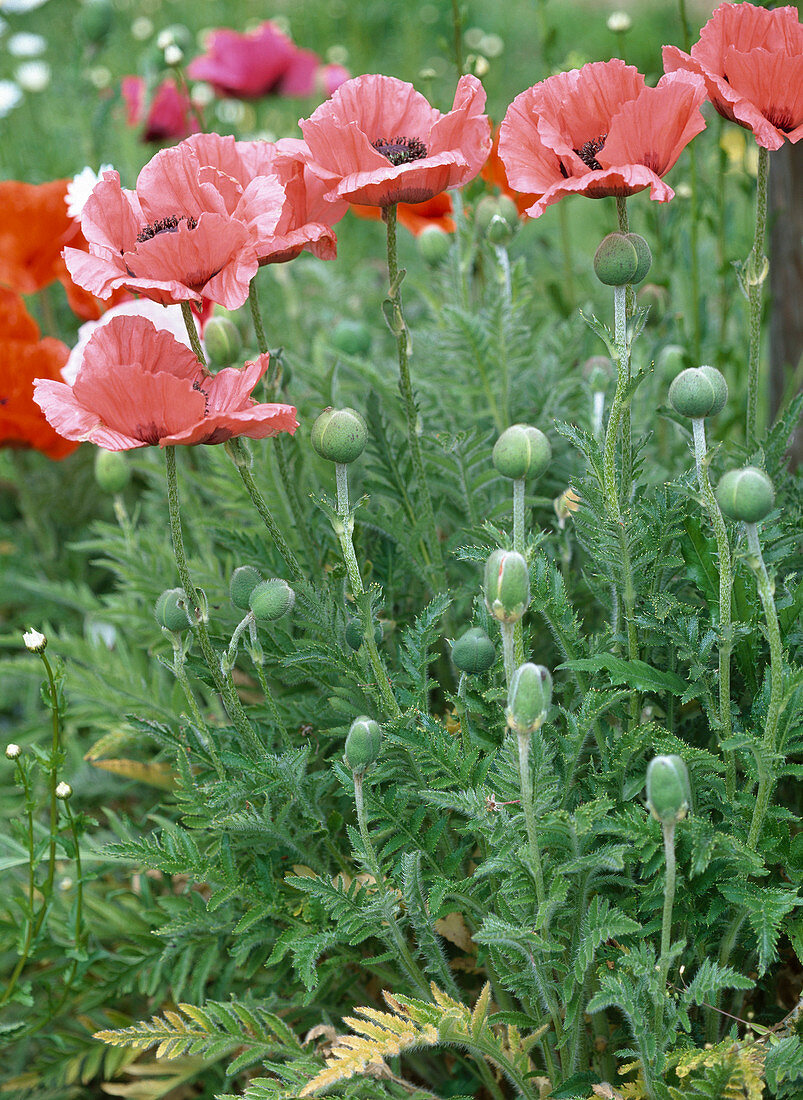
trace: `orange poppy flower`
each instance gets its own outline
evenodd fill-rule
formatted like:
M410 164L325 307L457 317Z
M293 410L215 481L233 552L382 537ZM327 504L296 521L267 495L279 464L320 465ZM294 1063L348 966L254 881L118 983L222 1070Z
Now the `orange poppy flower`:
M665 71L685 71L703 76L710 100L720 114L753 132L758 144L769 150L779 149L786 139L796 144L803 136L803 30L796 9L790 6L770 10L747 3L723 3L715 10L689 54L671 46L662 48Z
M398 222L402 225L414 236L419 236L428 226L434 226L445 232L453 232L455 227L452 217L452 204L450 196L444 191L419 204L399 203L397 209ZM356 204L350 207L358 217L375 220L381 220L382 212L380 207Z
M51 338L41 339L37 324L27 311L21 295L6 287L0 287L0 446L38 450L54 459L61 459L76 449L77 444L61 437L50 426L33 398L33 382L35 378L61 379L61 369L67 361L69 350L62 342Z
M499 156L499 136L500 130L498 126L494 133L492 147L487 161L480 174L482 179L493 186L499 189L501 193L510 198L515 204L520 215L524 215L528 207L532 206L541 197L540 194L526 194L513 190L508 180L504 164Z

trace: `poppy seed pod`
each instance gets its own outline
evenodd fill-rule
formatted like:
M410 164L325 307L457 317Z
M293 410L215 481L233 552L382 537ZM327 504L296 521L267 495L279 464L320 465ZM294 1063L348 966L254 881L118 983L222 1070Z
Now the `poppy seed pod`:
M376 721L366 716L360 716L354 720L347 736L345 746L345 759L347 764L356 775L361 776L378 758L380 753L382 732L381 727Z
M684 819L691 808L691 791L688 771L682 758L677 755L655 756L648 765L646 776L646 785L647 805L652 815L664 825L674 824Z
M295 602L295 591L282 579L275 578L258 583L252 590L249 600L249 607L257 621L267 622L277 620L292 610Z
M487 560L484 575L484 593L487 607L493 616L501 622L514 623L521 619L529 603L530 596L529 573L526 561L522 555L516 552L499 549L493 552Z
M639 283L643 281L650 269L652 261L651 251L648 243L641 235L634 233L629 233L625 236L635 249L637 257L637 268L635 273L630 281L632 283Z
M680 372L671 383L668 396L671 405L679 414L692 419L705 418L716 415L724 407L728 394L727 384L723 375L714 367L704 365L697 368L689 368Z
M606 285L615 286L625 285L632 282L639 268L639 255L633 242L624 234L616 232L610 234L603 239L594 255L593 266L598 279Z
M127 459L122 452L105 450L99 447L96 452L94 464L94 473L96 482L101 489L112 494L116 494L122 491L130 480L130 471Z
M508 726L518 734L530 734L541 727L551 703L552 693L552 677L545 667L526 662L516 670L510 682L506 715Z
M242 339L236 326L230 318L221 316L212 316L203 329L203 338L208 362L212 367L219 368L230 366L236 362L240 356L242 349Z
M537 478L545 471L552 457L551 447L547 436L537 428L524 424L515 424L503 432L496 441L492 454L493 464L500 474L511 479Z
M731 519L748 523L755 523L765 518L774 506L774 490L772 482L765 472L755 467L747 466L740 469L728 471L720 480L716 490L716 498L722 512Z
M355 651L358 651L363 643L364 638L362 622L357 618L349 620L345 629L345 639L350 648ZM383 629L381 624L377 623L374 628L373 636L376 644L382 643L383 635Z
M335 409L330 406L316 418L311 431L311 443L316 452L323 458L338 464L346 464L352 462L362 454L367 440L367 425L361 414L352 408Z
M245 565L237 567L232 574L230 582L230 594L231 602L238 608L246 611L250 609L249 601L254 588L263 581L263 577L255 567Z
M470 675L475 675L486 671L493 665L496 654L495 648L491 640L482 628L474 627L465 632L461 637L456 640L452 648L452 659L455 665L460 671Z
M435 225L425 226L420 234L417 242L420 255L428 265L435 267L445 261L451 249L452 240L451 235Z
M157 622L166 629L174 633L178 633L191 627L188 616L187 599L184 588L179 587L166 590L158 597L154 610Z

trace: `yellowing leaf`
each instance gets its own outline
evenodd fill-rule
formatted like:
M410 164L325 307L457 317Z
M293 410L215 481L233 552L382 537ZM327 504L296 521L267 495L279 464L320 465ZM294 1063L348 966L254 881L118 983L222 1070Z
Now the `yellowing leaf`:
M161 762L146 762L124 759L98 760L91 759L89 762L96 768L164 790L172 790L175 785L176 779L175 773L168 763Z

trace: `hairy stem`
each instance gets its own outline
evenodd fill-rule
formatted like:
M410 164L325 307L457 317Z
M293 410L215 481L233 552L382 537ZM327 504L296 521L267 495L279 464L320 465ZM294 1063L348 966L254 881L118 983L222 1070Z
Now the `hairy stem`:
M666 994L666 982L669 963L668 955L671 942L671 924L676 882L675 831L675 822L662 824L666 868L659 967L659 986L658 999L655 1006L655 1032L656 1040L660 1045L663 1019L664 1001Z
M749 446L754 440L757 428L757 416L760 356L762 298L763 285L768 272L768 261L764 252L769 168L769 151L759 145L756 190L756 210L754 242L746 263L744 277L747 287L749 310L749 357L746 438Z

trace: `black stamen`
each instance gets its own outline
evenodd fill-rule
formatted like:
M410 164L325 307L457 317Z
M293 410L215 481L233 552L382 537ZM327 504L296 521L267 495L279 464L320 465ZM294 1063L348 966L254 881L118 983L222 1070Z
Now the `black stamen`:
M188 229L193 229L197 227L197 220L191 216L181 215L172 215L150 224L146 226L141 230L136 239L137 243L142 243L147 241L164 232L176 232L179 226L182 221L186 223Z
M378 139L372 143L373 147L384 156L395 166L425 158L427 154L427 147L420 139L397 136L392 140Z
M603 148L608 135L606 133L597 138L585 142L582 147L574 151L589 168L593 170L601 170L602 166L596 158L596 154Z

